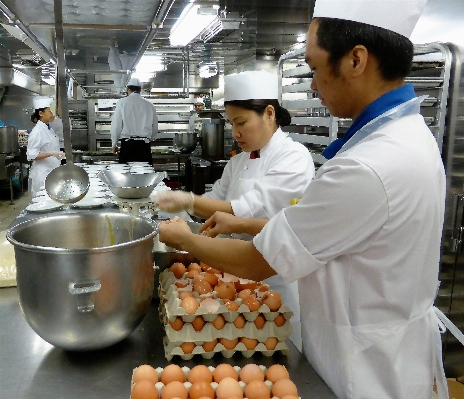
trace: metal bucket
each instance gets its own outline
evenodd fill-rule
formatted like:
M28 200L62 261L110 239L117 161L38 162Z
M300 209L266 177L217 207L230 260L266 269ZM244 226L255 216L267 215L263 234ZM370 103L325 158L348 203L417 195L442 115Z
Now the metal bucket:
M220 160L224 159L224 129L225 121L219 113L218 115L210 118L202 118L201 143L202 154L202 158L210 160Z
M35 332L52 345L68 350L93 350L107 347L120 341L129 335L143 319L151 302L154 285L153 245L158 225L153 221L142 217L125 214L101 212L53 215L34 219L15 226L7 232L7 238L14 247L17 271L17 283L21 308L28 323Z
M18 131L17 127L9 126L0 127L0 153L15 153L19 152Z

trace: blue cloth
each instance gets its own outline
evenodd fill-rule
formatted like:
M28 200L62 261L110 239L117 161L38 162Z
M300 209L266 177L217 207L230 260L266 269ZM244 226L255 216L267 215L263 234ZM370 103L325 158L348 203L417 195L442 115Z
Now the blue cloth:
M343 138L338 138L331 143L323 150L322 155L327 159L333 158L348 140L357 132L368 123L389 110L416 97L413 84L407 84L386 93L368 105L353 122L344 135Z

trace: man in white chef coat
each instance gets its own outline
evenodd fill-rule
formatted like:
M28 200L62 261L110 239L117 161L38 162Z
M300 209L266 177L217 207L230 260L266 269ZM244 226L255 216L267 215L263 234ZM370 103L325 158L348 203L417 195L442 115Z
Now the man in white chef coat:
M194 133L195 131L195 125L198 114L198 111L202 111L204 109L205 105L203 98L199 97L198 97L194 99L194 109L192 112L192 114L189 119L188 133Z
M158 120L155 106L150 102L141 96L141 83L139 79L135 78L131 78L127 85L128 96L119 100L116 105L115 111L113 115L110 129L113 154L118 155L118 140L121 140L121 145L119 151L119 163L136 162L147 162L152 164L152 159L150 141L155 141L158 130Z
M441 356L441 340L433 304L438 285L438 273L446 187L444 170L437 144L419 112L421 98L416 97L412 86L403 83L411 68L413 47L408 38L427 0L382 1L364 0L343 1L317 0L307 39L306 59L314 74L312 86L332 115L353 119L353 124L342 139L328 146L324 153L328 160L319 170L298 204L284 209L267 222L254 219L238 219L226 214L226 226L221 226L224 214L214 215L205 225L221 231L231 227L242 231L263 230L250 242L206 237L192 234L184 222L164 222L159 229L160 241L186 251L209 265L244 278L259 280L278 273L288 283L298 280L299 286L304 353L312 365L339 398L362 399L430 399L435 378L440 399L448 398Z

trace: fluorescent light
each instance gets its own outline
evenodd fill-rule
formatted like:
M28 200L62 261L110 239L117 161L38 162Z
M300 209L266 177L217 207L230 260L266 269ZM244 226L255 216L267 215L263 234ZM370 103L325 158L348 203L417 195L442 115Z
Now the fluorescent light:
M173 46L185 46L201 33L203 29L210 25L218 16L219 4L215 1L213 2L191 1L185 8L171 30L170 35L170 44Z
M217 75L218 71L218 68L216 63L207 63L201 62L199 65L199 76L202 78L208 78Z
M155 55L143 55L138 63L135 68L135 71L143 73L160 71L164 70L164 65L162 57Z

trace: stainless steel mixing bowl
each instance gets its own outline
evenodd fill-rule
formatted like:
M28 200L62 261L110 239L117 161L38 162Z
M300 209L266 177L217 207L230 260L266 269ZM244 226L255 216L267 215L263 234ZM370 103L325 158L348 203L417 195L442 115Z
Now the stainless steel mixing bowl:
M193 151L196 147L198 139L197 133L175 133L173 140L173 147L179 151L183 153L189 153Z
M166 172L158 172L138 174L124 173L107 170L102 170L97 175L103 182L107 184L112 193L116 196L122 198L138 199L147 197L151 194L153 190L166 176Z
M17 271L17 283L21 308L28 323L35 332L52 345L68 350L93 350L107 347L120 341L129 335L143 319L151 302L154 285L153 248L154 238L158 230L155 222L146 218L126 214L103 212L96 212L54 215L34 219L15 226L7 232L7 238L14 246Z

